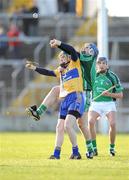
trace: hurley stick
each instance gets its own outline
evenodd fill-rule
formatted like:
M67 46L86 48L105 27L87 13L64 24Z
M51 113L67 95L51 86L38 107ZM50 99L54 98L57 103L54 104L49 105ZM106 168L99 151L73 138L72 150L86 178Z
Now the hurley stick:
M102 93L94 98L93 97L93 101L94 101L100 97L102 96L103 92ZM116 85L111 86L109 89L108 89L105 91L109 91L116 87Z

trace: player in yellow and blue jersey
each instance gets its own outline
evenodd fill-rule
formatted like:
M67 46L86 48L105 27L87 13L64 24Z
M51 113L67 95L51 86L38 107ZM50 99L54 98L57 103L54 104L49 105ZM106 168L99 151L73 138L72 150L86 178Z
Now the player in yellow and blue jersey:
M41 74L49 76L59 77L60 79L60 96L61 100L58 123L56 130L56 143L55 149L53 155L49 158L54 159L60 159L61 146L62 146L64 135L65 128L67 132L72 145L72 154L70 158L73 159L81 159L81 156L78 149L77 142L76 133L73 127L74 123L75 125L75 120L81 117L84 112L84 105L83 88L83 84L82 73L80 63L80 61L77 54L75 54L71 56L63 52L61 52L59 56L59 68L58 68L54 71L52 71L38 67L33 66L29 63L26 64L26 67L34 70ZM31 106L33 107L27 108L28 113L32 116L37 120L40 119L40 113L41 115L40 109L35 106ZM60 136L60 138L57 137Z

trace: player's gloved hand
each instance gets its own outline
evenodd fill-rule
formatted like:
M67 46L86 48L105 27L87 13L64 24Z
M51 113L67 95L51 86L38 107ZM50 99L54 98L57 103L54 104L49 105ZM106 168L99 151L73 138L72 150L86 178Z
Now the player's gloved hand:
M36 69L36 65L34 64L32 64L34 63L30 61L26 61L25 67L29 69L34 70Z
M50 40L50 43L49 43L51 47L52 48L56 48L61 45L61 41L60 41L56 39L54 39Z

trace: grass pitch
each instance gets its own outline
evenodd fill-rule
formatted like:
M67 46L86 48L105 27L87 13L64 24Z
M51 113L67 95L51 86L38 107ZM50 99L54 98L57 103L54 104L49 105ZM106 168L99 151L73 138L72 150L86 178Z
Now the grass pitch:
M68 160L71 153L71 145L68 139L67 135L65 135L65 140L62 148L61 159L59 160L49 160L48 157L53 153L55 134L49 133L1 133L0 136L0 180L86 180L90 179L97 180L125 180L129 179L129 135L117 135L116 144L116 149L117 153L115 157L110 157L109 154L108 136L102 136L98 135L97 137L99 156L91 160L86 159L85 154L86 150L84 140L82 135L78 133L78 139L80 151L82 156L82 160Z

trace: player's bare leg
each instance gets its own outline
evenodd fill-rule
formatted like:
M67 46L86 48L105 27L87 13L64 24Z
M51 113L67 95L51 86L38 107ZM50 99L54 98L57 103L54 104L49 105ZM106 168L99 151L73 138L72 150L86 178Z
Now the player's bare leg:
M90 140L91 139L89 129L88 131L87 123L87 119L86 121L87 117L87 112L85 112L82 117L78 119L78 126L83 135L86 140Z
M56 136L55 143L55 147L53 155L50 156L50 159L60 159L61 147L63 143L64 139L64 124L65 120L61 119L58 119L58 122L56 128Z
M61 147L63 143L64 137L64 120L60 119L59 118L56 128L56 135L55 146Z
M40 115L44 114L46 112L47 108L52 106L53 104L57 104L59 100L58 96L59 98L60 87L58 86L54 86L56 87L53 87L49 93L47 95L41 104L37 109L37 106L35 105L30 107L26 109L26 113L27 112L29 116L31 116L36 120L40 120Z
M110 112L106 115L108 119L109 123L109 131L110 145L110 154L111 156L115 156L115 145L116 131L116 123L115 118L116 120L115 116L115 112L113 111L111 112Z
M42 104L44 104L47 108L52 106L55 102L57 102L59 98L60 86L54 86L47 95L43 101Z
M72 154L70 158L71 159L81 159L81 156L78 149L77 141L77 137L76 132L74 128L76 121L76 117L72 115L68 114L66 117L64 126L66 131L67 131L68 135L72 145Z
M52 106L53 104L58 102L59 93L60 91L60 87L58 86L54 86L56 87L53 87L49 93L47 95L41 104L38 108L37 111L39 115L44 114L42 113L46 113L44 112L48 109L47 108Z
M90 132L87 126L87 114L89 113L85 112L82 117L78 119L78 124L79 128L85 139L87 149L87 153L86 154L87 158L88 158L92 159L93 157L93 148L91 138Z
M95 156L98 155L97 147L96 140L96 128L95 127L96 121L99 116L99 114L97 112L93 111L89 111L88 114L88 127L91 135L92 143L94 151L94 154Z

